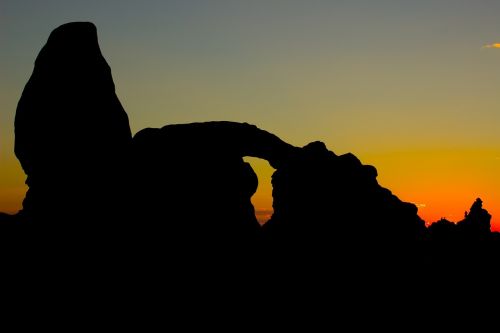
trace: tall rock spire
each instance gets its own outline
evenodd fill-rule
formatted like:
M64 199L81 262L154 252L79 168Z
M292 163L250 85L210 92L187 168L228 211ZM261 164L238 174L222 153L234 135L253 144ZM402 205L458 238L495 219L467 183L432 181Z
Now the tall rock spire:
M88 22L75 22L61 25L53 31L36 59L34 70L23 92L17 108L15 120L15 152L27 176L28 193L23 205L25 214L42 218L71 214L72 219L85 212L101 213L113 207L115 199L119 194L121 179L124 175L123 163L131 142L131 133L127 115L116 95L110 68L101 53L98 42L96 26Z

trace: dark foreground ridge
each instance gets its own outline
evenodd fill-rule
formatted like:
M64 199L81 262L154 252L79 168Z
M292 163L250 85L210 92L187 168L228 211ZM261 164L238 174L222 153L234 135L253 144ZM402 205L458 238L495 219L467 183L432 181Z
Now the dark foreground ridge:
M165 266L178 267L184 263L191 268L220 263L265 268L269 271L309 266L333 269L353 264L357 267L400 267L420 269L433 266L487 263L498 253L500 243L496 234L490 232L490 217L478 198L464 220L457 224L442 220L427 228L417 214L417 206L403 202L377 182L377 169L364 165L352 154L336 155L320 142L313 142L301 148L292 146L274 135L247 123L215 122L172 125L141 130L132 138L127 116L116 95L110 69L100 52L95 25L80 22L66 24L54 30L36 60L34 70L19 101L15 121L15 152L27 176L28 191L21 211L14 216L0 214L2 244L13 253L33 253L102 263L117 262L139 265L146 271L165 272ZM262 228L257 222L250 199L257 189L258 180L250 165L242 159L246 156L258 157L268 161L276 170L272 178L274 215Z

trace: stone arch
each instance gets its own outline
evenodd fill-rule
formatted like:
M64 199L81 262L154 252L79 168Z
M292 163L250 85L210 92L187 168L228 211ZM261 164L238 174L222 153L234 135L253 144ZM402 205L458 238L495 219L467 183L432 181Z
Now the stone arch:
M216 239L222 243L229 240L250 239L261 231L251 200L258 186L258 178L250 165L244 161L243 157L247 156L259 158L268 161L273 168L278 169L297 148L281 140L276 136L249 124L226 121L168 125L160 129L148 128L137 133L133 139L132 155L133 173L133 202L138 207L136 220L148 221L156 228L159 223L169 223L169 234L181 234L193 237Z

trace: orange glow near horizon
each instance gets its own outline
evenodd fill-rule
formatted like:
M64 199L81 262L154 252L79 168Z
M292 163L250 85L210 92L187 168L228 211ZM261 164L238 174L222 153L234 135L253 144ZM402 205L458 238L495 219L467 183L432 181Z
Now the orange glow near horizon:
M496 193L496 189L500 187L500 182L493 177L500 172L500 152L493 150L473 151L449 150L447 151L419 151L393 152L382 154L361 154L362 163L376 165L379 174L378 180L381 185L389 189L402 200L416 204L418 208L418 214L428 225L442 218L457 222L463 219L465 211L469 210L475 199L479 197L483 200L483 206L492 216L491 227L492 231L500 231L500 211L497 207L496 203L500 202L500 198ZM272 203L272 191L271 178L274 170L267 161L261 159L246 157L245 160L251 164L259 179L259 186L252 199L258 221L262 224L270 218L273 212ZM23 183L25 177L19 165L6 168L5 164L1 169L10 179L8 186L3 187L0 192L0 212L13 214L20 210L27 188ZM468 156L467 161L463 156ZM470 159L471 153L474 158Z
M245 157L244 160L251 165L258 177L258 187L256 193L252 196L251 200L255 210L256 217L260 224L263 224L271 218L273 212L272 201L272 192L271 177L275 170L275 169L271 167L267 161L257 158L249 157Z
M500 171L500 151L493 149L440 149L429 149L427 150L416 150L398 151L381 154L365 154L363 163L374 164L377 168L379 173L378 180L381 185L388 188L403 201L411 202L417 205L419 216L429 224L443 218L456 222L463 220L465 211L469 210L476 198L482 198L484 207L492 216L491 226L493 231L500 231L499 217L500 211L497 207L500 200L497 191L500 185L500 181L497 176Z
M0 189L0 212L11 214L18 212L22 207L22 202L25 196L28 187L24 184L26 177L19 163L15 159L9 160L0 158L0 180L2 181L2 185Z
M418 206L418 214L428 225L442 218L455 222L462 220L465 212L469 210L476 198L480 197L483 201L483 206L492 216L491 227L492 231L500 231L500 226L499 222L500 210L496 208L496 202L500 202L500 198L495 195L496 189L499 185L494 176L500 171L500 159L497 155L495 150L472 151L454 150L430 151L421 150L419 151L393 152L382 154L364 154L363 163L376 165L379 174L378 180L381 185L389 189L402 200L413 203ZM272 194L271 177L274 170L266 161L254 158L245 158L253 167L259 178L259 188L252 198L258 220L262 223L266 221L272 213ZM470 174L476 175L471 179Z
M492 216L491 231L500 231L499 219L500 211L495 204L500 201L500 197L495 195L495 190L500 184L495 183L488 174L496 171L500 166L500 159L496 159L492 151L481 152L475 153L478 159L476 163L480 162L480 156L492 159L493 163L489 167L483 166L477 169L476 179L458 181L465 168L469 171L472 166L463 165L463 161L453 169L448 168L460 160L460 153L451 151L440 156L431 154L422 161L417 153L413 162L415 176L408 179L402 179L404 169L402 164L407 164L409 152L388 153L382 156L365 154L366 159L365 164L378 160L377 167L379 173L378 180L381 185L388 188L403 201L411 202L418 206L418 214L428 225L442 218L457 222L463 219L465 211L469 210L475 199L479 197L483 200L483 206ZM274 170L267 161L256 158L245 157L245 161L249 162L259 178L259 186L252 199L257 219L262 225L271 217L273 211L271 178ZM2 187L0 194L0 212L13 214L20 210L27 188L22 182L25 176L18 166L9 170L16 177L12 177L9 186Z

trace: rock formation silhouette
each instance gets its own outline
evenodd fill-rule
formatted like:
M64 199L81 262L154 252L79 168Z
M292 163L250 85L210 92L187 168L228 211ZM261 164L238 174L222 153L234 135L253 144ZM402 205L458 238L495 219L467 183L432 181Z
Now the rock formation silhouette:
M136 207L140 207L138 219L148 226L148 230L158 230L171 243L181 242L190 246L209 243L211 247L216 247L231 243L233 247L256 242L260 236L260 226L256 219L251 199L258 186L258 179L250 165L242 160L244 156L260 157L269 161L273 166L278 167L295 151L294 147L284 142L277 137L252 125L229 122L209 122L188 124L169 125L159 129L148 128L137 133L133 138L134 192L133 202Z
M456 224L442 217L440 220L433 223L428 227L428 229L430 236L433 241L445 242L456 240L457 236L458 238Z
M96 27L89 22L76 22L63 25L53 31L36 59L34 70L23 92L18 105L15 120L15 152L27 176L26 182L29 189L23 204L22 216L46 228L52 223L59 228L77 228L79 233L89 229L96 233L103 232L106 223L97 221L97 217L110 223L122 207L123 194L128 182L127 159L131 142L131 133L127 115L116 96L110 68L99 50Z
M478 197L470 208L469 212L465 211L465 218L457 223L454 223L443 218L440 220L431 224L428 229L431 240L435 242L466 242L489 241L492 235L490 222L491 220L491 215L482 206L482 200Z
M471 207L469 212L466 211L464 219L456 223L447 220L443 218L440 220L431 224L428 228L428 238L425 244L425 254L426 260L429 264L429 268L433 273L437 273L448 278L464 274L468 274L473 271L479 276L484 276L489 275L497 271L496 266L493 264L500 253L500 241L499 232L490 232L490 225L491 215L482 206L482 200L478 197Z
M490 236L491 222L491 216L488 211L482 208L482 200L478 197L473 204L463 220L457 223L457 227L460 234L462 238L467 238L477 240L487 240Z
M393 254L402 255L415 251L414 245L423 238L426 232L424 222L417 214L417 207L413 204L402 202L388 190L380 186L376 180L377 171L373 166L363 165L352 153L339 156L328 150L322 142L314 142L305 146L285 164L275 172L272 178L274 214L268 223L263 226L267 242L273 252L281 252L286 258L291 251L297 257L307 252L306 260L313 258L344 260L348 258L354 262L363 261L374 261L379 262L381 257L387 260Z
M96 28L92 23L76 22L63 25L54 30L36 60L35 67L18 104L15 121L15 152L27 176L28 191L21 211L16 215L0 214L1 243L23 241L23 248L30 250L52 247L64 254L76 249L84 256L89 253L106 258L126 257L127 264L155 267L156 276L163 277L163 266L158 263L177 257L182 261L186 253L195 252L183 264L193 266L194 260L235 254L237 259L230 262L247 262L241 253L249 253L258 261L267 258L261 267L274 267L277 261L287 261L302 268L318 259L320 267L331 267L324 263L346 266L347 260L355 264L413 262L410 258L436 256L438 262L447 261L450 241L460 244L452 248L458 251L461 244L486 243L487 247L466 246L474 249L472 258L491 258L491 253L498 253L500 236L490 232L490 215L482 206L482 201L478 198L463 221L456 224L443 219L427 228L418 215L416 206L402 201L378 184L376 167L362 164L353 154L335 155L321 142L313 142L301 148L292 146L270 133L245 123L215 122L170 125L141 130L132 138L127 115L116 95L110 69L99 49ZM258 185L258 180L250 165L242 160L246 155L266 159L276 170L272 178L274 215L262 228L258 223L250 200ZM298 254L306 259L297 262Z

